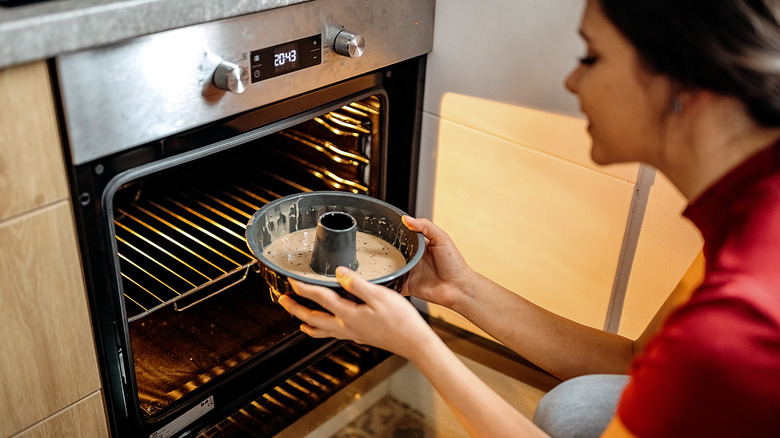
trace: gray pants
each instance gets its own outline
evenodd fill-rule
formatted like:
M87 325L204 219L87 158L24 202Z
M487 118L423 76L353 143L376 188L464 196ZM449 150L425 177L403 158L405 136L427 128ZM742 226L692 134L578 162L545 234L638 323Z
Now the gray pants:
M541 400L535 412L533 422L554 438L589 438L601 436L615 413L617 404L624 388L630 377L623 375L587 375L565 381L546 394Z

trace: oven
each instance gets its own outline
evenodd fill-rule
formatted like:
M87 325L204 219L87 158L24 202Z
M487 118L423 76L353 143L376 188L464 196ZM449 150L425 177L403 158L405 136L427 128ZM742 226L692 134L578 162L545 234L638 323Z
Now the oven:
M272 200L295 193L322 190L346 191L375 197L414 214L425 58L432 45L434 0L315 0L248 15L149 35L109 46L58 56L54 63L72 196L112 436L272 436L388 357L387 352L337 340L315 340L299 332L297 323L276 304L244 239L246 223L255 211Z

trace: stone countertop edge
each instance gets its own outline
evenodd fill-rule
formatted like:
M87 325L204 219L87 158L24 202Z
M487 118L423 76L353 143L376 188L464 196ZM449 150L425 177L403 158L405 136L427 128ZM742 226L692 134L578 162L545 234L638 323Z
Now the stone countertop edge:
M53 0L10 6L0 3L0 68L33 61L51 58L64 53L102 46L136 37L181 27L223 19L290 5L312 0L246 0L228 1L206 0Z

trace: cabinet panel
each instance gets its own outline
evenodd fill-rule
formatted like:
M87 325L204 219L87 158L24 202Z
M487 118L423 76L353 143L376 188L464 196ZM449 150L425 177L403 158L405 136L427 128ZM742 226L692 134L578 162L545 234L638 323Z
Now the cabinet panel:
M68 201L61 201L52 205L0 223L0 329L0 414L0 436L7 436L24 429L92 393L100 389L100 382L85 289L70 207Z
M438 144L433 210L433 220L449 233L470 265L485 276L547 309L571 319L596 328L603 327L634 187L633 183L551 156L517 143L441 119L438 125ZM430 306L431 314L478 333L471 325L448 310Z
M70 437L95 438L108 437L108 433L103 405L103 400L100 392L96 392L85 399L71 406L27 430L15 436L14 438L47 438Z
M67 198L68 189L51 88L46 63L42 61L0 70L0 194L0 220L28 211L34 208Z

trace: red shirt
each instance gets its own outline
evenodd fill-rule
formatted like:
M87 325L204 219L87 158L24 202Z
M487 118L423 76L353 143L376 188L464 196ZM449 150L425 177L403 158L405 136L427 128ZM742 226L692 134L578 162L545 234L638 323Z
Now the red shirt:
M618 416L630 432L641 437L780 437L780 142L753 156L724 177L687 208L685 214L701 231L705 239L704 251L707 263L704 281L687 302L671 314L662 328L632 365L631 379L618 404Z

